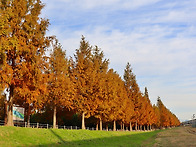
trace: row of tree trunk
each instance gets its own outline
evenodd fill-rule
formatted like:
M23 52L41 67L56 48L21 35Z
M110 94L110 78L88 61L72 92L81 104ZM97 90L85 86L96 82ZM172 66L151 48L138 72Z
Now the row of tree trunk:
M145 126L147 125L137 125L137 121L135 124L135 128L136 132L138 130L144 130L144 131L148 130L152 130L152 126L150 125ZM96 125L96 130L101 130L101 131L103 130L103 126L102 119L100 118ZM86 129L85 124L85 113L82 113L82 129ZM118 130L116 128L116 121L113 121L113 131L114 131ZM125 131L125 125L122 121L121 123L121 130L124 131ZM130 121L129 131L133 131L132 127L132 123ZM110 130L108 128L108 124L106 124L106 131ZM128 127L126 127L126 130L128 130Z

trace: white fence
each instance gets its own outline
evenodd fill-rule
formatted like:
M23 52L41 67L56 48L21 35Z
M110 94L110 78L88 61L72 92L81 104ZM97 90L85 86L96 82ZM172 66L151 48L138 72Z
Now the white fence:
M34 123L30 123L28 126L27 122L18 122L14 121L14 126L18 127L22 127L37 128L42 128L49 129L53 128L53 125L48 124ZM77 130L81 129L80 127L76 126L67 126L57 125L56 128L59 129L75 130ZM96 130L96 128L94 127L86 127L86 130ZM3 120L0 120L0 126L3 126L5 124ZM108 131L104 128L102 130L104 131ZM107 130L110 131L114 131L111 129ZM117 129L117 131L121 131L119 130ZM129 130L124 130L127 131Z
M53 125L48 124L34 123L27 124L27 122L23 122L17 121L19 122L14 121L14 126L19 127L24 127L39 128L43 128L48 129L53 128ZM77 126L65 126L65 125L63 126L57 125L56 128L61 129L67 129L71 130L73 129L77 130L81 128ZM4 121L2 120L0 120L0 126L3 126L4 125ZM88 130L91 130L95 128L89 128L87 127Z

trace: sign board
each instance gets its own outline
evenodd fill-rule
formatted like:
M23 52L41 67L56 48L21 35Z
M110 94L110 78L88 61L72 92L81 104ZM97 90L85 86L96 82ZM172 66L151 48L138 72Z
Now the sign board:
M24 108L20 107L13 107L13 120L20 121L24 121Z

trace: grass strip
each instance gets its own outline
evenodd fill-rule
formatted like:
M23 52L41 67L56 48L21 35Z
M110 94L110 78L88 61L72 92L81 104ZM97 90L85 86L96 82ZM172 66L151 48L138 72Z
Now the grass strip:
M119 131L101 131L79 130L73 130L51 129L38 129L14 127L9 127L1 126L0 129L0 146L4 147L31 146L35 146L33 147L40 146L42 147L47 146L60 146L79 147L77 146L84 147L100 147L105 146L110 147L125 147L144 146L153 143L153 139L159 131L146 132L142 132L138 131L139 132L132 131L134 132L124 131L125 132ZM152 142L150 141L148 140L152 140Z

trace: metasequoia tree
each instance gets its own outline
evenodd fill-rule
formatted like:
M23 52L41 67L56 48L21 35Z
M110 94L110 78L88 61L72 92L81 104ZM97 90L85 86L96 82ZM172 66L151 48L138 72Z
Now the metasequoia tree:
M145 108L146 112L145 110L146 116L146 121L147 129L149 130L150 129L151 131L151 127L152 125L155 121L155 114L154 110L150 101L148 92L147 87L145 87L144 98L145 100L146 98L146 104Z
M101 117L102 121L106 123L106 129L108 129L107 123L113 121L114 121L114 130L116 130L116 124L115 126L117 115L114 114L114 112L117 107L117 93L115 85L116 83L117 85L116 80L114 76L114 72L113 69L110 69L105 75L102 79L102 81L101 83L103 84L101 88L102 89L101 94L102 94L102 98L101 100L102 104L95 110L95 117Z
M116 126L115 126L117 121L119 120L121 124L121 129L124 128L125 116L123 112L126 108L125 109L126 103L127 95L126 91L124 87L124 83L121 79L119 75L118 76L117 72L113 72L113 82L114 88L113 86L114 92L113 90L114 94L113 92L114 98L113 100L114 104L112 109L113 111L109 114L112 114L114 119L113 122L114 120L114 128L116 128ZM115 132L115 129L114 130Z
M155 115L154 120L153 127L161 128L160 127L160 112L158 107L154 104L153 107Z
M170 126L180 126L181 123L180 122L176 115L171 113L170 111L170 113L172 121L170 122Z
M80 43L80 48L76 50L75 59L74 71L73 72L75 76L74 80L76 85L76 97L74 100L74 104L78 112L82 114L82 129L85 129L85 117L87 118L91 116L91 112L92 114L96 108L96 106L94 106L96 100L94 96L92 96L93 94L93 83L95 79L95 74L93 66L92 55L92 48L89 44L85 39L83 36L82 39Z
M99 82L101 88L100 95L99 100L100 98L101 103L97 108L95 111L95 117L99 119L100 117L101 119L100 123L101 122L104 121L102 122L106 123L106 130L108 130L108 122L111 120L109 119L111 107L112 101L111 101L109 93L112 80L109 79L112 78L108 76L108 72L106 73L102 73L101 79L100 84Z
M138 119L137 123L138 121L138 126L141 131L143 128L143 126L145 131L145 126L147 123L147 115L148 109L147 111L148 104L146 99L143 95L140 100L140 106L138 112L139 112L138 115Z
M131 65L128 62L124 71L124 77L125 85L127 89L128 93L128 97L132 100L134 107L134 111L133 120L135 123L135 130L137 130L139 118L141 112L139 111L141 108L141 103L142 95L140 91L139 87L136 80L136 77L132 71Z
M157 105L159 109L160 113L160 126L162 127L166 127L167 126L167 122L168 120L166 107L165 107L160 98L159 96L157 100Z
M21 106L25 108L25 115L27 120L28 126L30 122L30 116L34 111L39 110L43 107L46 101L45 97L45 93L47 93L47 86L48 74L46 73L48 66L47 61L46 63L47 57L38 54L38 55L33 56L31 52L29 52L29 56L25 57L25 62L21 62L21 72L19 78L19 79L16 83L14 98L13 103Z
M132 102L128 97L126 89L124 84L124 80L123 82L121 78L120 80L119 83L118 87L119 86L120 91L118 91L118 98L120 103L119 104L119 109L118 107L119 112L117 113L118 115L118 119L121 125L121 129L123 132L125 128L125 124L127 126L131 126L131 122L133 120L131 120L134 113L134 106ZM133 127L129 128L131 129Z
M53 128L56 128L56 120L57 106L58 108L62 107L64 108L65 107L69 109L73 107L72 102L73 97L74 99L74 88L72 83L69 77L68 69L69 65L68 59L66 57L65 51L62 51L62 47L61 46L55 38L52 42L52 53L50 54L49 63L49 70L48 75L49 73L48 88L48 92L47 96L48 98L48 102L53 109Z
M38 83L43 82L39 74L43 72L39 71L42 65L42 58L44 54L48 44L47 38L45 36L46 31L49 23L48 20L40 18L39 16L43 7L44 7L40 0L0 0L0 8L0 44L1 60L3 56L3 65L0 70L0 76L1 82L7 89L9 93L8 106L8 120L7 125L12 126L13 124L12 110L13 106L13 102L15 99L15 94L28 96L27 104L33 101L37 101L38 90L39 88L41 92L42 87L40 87Z
M160 98L161 97L158 97L157 102L157 107L159 108L160 118L160 126L163 127L167 127L178 126L180 125L180 121L178 119L175 115L171 113L171 111L166 108L162 102ZM175 119L175 124L174 122Z
M107 74L105 83L104 92L104 98L102 106L100 106L102 109L102 115L105 122L112 122L113 120L113 129L115 132L116 128L116 123L118 120L124 123L125 121L125 116L123 112L126 108L126 103L125 99L127 99L127 95L126 90L124 86L124 83L118 74L112 69L110 69Z
M124 122L128 128L129 125L130 131L132 131L132 125L131 121L132 123L132 118L134 114L134 107L133 103L130 98L126 98L128 99L124 99L125 103L125 106L123 111L124 113Z
M131 99L132 94L130 89L131 89L132 82L131 82L133 77L132 76L132 71L131 67L129 63L128 62L124 71L123 80L124 78L125 85L127 92L128 98ZM133 121L132 117L133 118L134 111L130 120L130 130L131 132L132 130L132 123L131 122ZM133 108L134 110L134 106L133 104Z
M104 99L105 101L104 92L104 87L106 75L108 68L109 61L106 59L104 59L104 56L103 51L102 51L96 46L93 50L93 55L92 59L93 65L93 71L91 75L91 85L93 89L92 96L97 101L94 101L95 112L94 110L91 115L98 119L100 123L100 130L102 130L102 125L104 109L102 108L103 104ZM98 124L97 125L98 127Z
M116 122L118 119L118 114L120 110L120 105L118 105L122 102L119 102L119 98L117 93L118 93L117 91L119 90L118 83L118 76L116 72L112 69L110 69L108 73L109 78L111 78L108 80L111 80L109 84L111 85L108 88L108 95L109 101L110 111L108 111L109 113L109 120L112 121L113 121L113 131L116 131Z
M131 99L128 98L128 95L126 87L124 82L118 74L117 73L115 77L116 81L115 85L116 89L116 93L118 101L119 102L118 105L116 112L118 122L120 122L121 126L121 130L125 131L124 130L125 123L127 126L127 122L129 124L131 121L131 117L133 116L134 112L134 106L131 100Z

